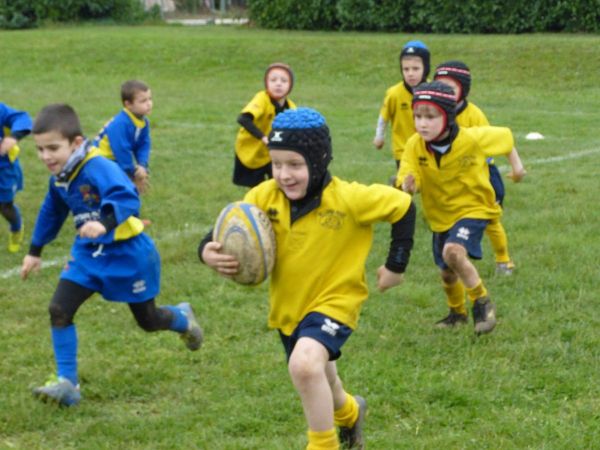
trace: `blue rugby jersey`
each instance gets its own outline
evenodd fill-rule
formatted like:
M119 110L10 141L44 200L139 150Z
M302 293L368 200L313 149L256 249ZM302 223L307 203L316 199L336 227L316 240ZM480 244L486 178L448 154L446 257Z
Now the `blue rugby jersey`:
M38 215L31 242L32 246L40 248L52 241L57 235L70 212L72 213L76 230L89 220L97 220L110 214L114 214L117 226L104 235L94 239L76 237L75 245L91 243L103 244L128 239L143 232L143 225L139 219L140 200L134 186L116 163L91 151L71 176L68 182L59 183L54 175L50 177L49 188Z
M128 110L124 108L107 123L94 140L93 145L99 149L101 155L116 161L121 168L132 178L135 171L136 165L140 165L148 169L151 148L150 127L147 117L140 119Z

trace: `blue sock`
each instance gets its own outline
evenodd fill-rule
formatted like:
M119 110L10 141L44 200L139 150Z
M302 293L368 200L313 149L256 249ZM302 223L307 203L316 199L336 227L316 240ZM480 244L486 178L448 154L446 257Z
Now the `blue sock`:
M182 333L186 332L188 329L188 321L187 317L183 311L179 308L175 306L165 306L163 307L171 311L173 315L173 319L170 325L170 329L177 332Z
M21 230L22 224L22 220L21 216L20 211L17 205L13 204L13 207L15 212L15 216L14 221L10 222L10 231L12 232L16 232Z
M78 385L77 362L77 350L78 342L76 328L73 324L64 328L52 327L52 337L55 359L57 366L57 376L69 379L74 385Z

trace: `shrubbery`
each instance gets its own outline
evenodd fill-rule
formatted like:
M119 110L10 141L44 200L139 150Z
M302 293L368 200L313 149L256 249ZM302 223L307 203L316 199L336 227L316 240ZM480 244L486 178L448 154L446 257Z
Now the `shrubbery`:
M437 2L426 0L248 0L250 16L259 26L267 28L342 30L373 30L432 33L516 33L565 31L572 32L600 32L600 0L512 0L504 3L493 0L465 0L458 2Z
M110 20L123 23L134 23L142 21L150 15L156 15L156 11L146 13L140 0L0 0L0 28L14 29L35 27L44 21L61 22L71 22L89 20Z

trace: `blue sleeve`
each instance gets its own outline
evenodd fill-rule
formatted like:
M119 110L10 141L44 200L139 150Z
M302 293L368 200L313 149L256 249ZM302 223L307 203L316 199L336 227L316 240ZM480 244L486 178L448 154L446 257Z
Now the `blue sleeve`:
M55 189L53 185L54 178L50 178L49 189L40 208L33 233L31 243L33 246L42 247L55 239L70 211L68 206Z
M138 194L133 183L114 162L102 157L97 157L89 160L90 169L88 173L92 184L98 189L101 201L100 210L101 216L105 216L114 215L117 224L120 224L131 216L139 216L140 202Z
M120 117L116 117L108 126L106 130L111 149L117 163L125 172L131 176L133 176L135 169L135 164L133 150L134 132L135 128Z
M139 143L136 150L136 160L138 164L148 169L151 147L150 131L150 127L149 120L145 119L146 126L143 128L139 137Z
M23 111L19 111L7 106L7 105L0 103L0 119L2 126L10 128L11 134L15 134L22 137L30 133L32 128L32 121L28 113Z

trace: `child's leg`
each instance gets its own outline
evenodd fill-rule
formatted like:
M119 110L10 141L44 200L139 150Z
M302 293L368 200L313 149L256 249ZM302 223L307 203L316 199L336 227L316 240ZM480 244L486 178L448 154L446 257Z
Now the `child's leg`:
M10 232L16 232L21 231L22 221L19 208L12 202L0 202L0 214L10 223Z
M319 342L311 338L302 337L297 341L288 363L288 369L293 383L300 396L309 428L308 436L309 442L307 449L313 450L322 449L338 449L339 445L334 426L334 397L326 371L329 360L329 354L326 348ZM337 401L342 402L340 390L336 389Z
M175 306L156 307L154 298L147 301L138 303L129 303L129 307L135 318L139 326L146 331L150 332L162 330L171 330L179 333L190 350L197 350L201 345L203 338L203 334L201 329L189 304L185 303Z
M508 263L511 261L508 250L508 242L506 232L502 224L498 218L489 222L485 231L487 236L489 237L492 248L495 254L496 263Z
M80 285L61 278L49 306L53 345L58 377L67 378L75 387L78 383L77 362L77 350L78 342L76 328L73 320L78 308L95 292Z

